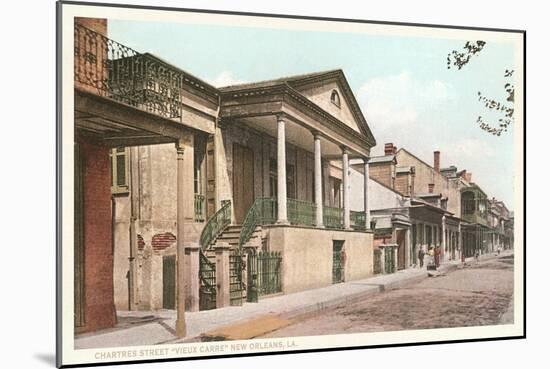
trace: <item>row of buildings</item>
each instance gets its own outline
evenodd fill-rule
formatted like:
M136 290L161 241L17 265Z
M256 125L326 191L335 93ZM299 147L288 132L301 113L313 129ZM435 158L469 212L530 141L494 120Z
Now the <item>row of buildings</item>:
M74 312L76 333L112 327L116 324L116 310L178 309L177 331L183 332L184 310L193 311L243 303L275 293L290 293L370 276L377 272L416 267L418 249L440 246L445 261L513 246L513 216L502 202L490 198L472 181L471 174L453 167L440 168L440 153L435 151L433 165L427 164L405 149L386 143L384 156L373 157L370 150L377 144L342 70L336 70L217 88L153 55L139 52L108 38L106 19L76 18L74 36L74 126L75 130L74 165ZM381 259L379 249L391 249ZM380 266L390 260L394 269Z

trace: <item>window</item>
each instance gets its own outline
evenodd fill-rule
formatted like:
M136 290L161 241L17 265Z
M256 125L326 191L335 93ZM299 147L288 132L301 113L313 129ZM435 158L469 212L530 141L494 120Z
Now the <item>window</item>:
M341 106L340 97L337 91L335 90L333 90L331 94L331 102L337 106L338 107L340 107Z
M114 194L126 193L129 191L128 178L128 149L123 147L121 147L112 149L110 154L111 160L111 192Z

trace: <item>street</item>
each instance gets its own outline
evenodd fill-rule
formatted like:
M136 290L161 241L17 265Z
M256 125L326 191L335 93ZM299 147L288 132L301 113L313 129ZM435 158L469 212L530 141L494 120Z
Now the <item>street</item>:
M297 321L290 325L262 336L263 338L370 332L490 325L512 323L513 279L513 254L487 260L473 261L465 267L441 276L424 279L418 283L372 296L362 301L347 306L341 305Z

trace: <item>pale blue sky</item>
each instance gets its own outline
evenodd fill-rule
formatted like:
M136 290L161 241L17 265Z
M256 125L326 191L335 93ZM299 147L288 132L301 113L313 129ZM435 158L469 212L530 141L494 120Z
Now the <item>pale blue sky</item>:
M384 142L393 142L398 148L404 147L431 165L434 150L440 150L442 166L454 165L472 172L472 180L479 184L490 197L496 197L505 201L509 209L513 209L513 133L508 131L498 138L481 130L475 122L479 114L487 118L494 117L477 100L477 91L481 91L488 96L504 100L504 69L513 67L513 44L489 42L483 51L461 70L446 68L446 57L448 52L462 47L465 41L428 38L387 36L339 33L325 33L274 29L182 24L178 23L134 22L109 20L109 37L141 52L149 52L217 86L241 82L250 82L338 68L343 70L358 100L378 143L372 154L382 154Z

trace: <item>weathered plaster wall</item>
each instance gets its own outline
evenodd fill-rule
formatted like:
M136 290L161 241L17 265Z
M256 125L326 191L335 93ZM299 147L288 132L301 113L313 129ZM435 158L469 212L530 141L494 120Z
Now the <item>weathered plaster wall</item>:
M369 179L369 197L370 211L391 208L395 208L405 206L406 201L403 196L394 191L371 179ZM352 167L350 170L350 209L356 211L364 211L364 179L363 174Z
M283 257L282 278L283 293L289 293L326 286L332 284L332 274L333 240L343 240L346 254L345 276L346 280L352 280L365 278L371 275L373 266L372 259L373 252L372 243L373 239L371 233L354 232L300 227L288 227L272 226L268 228L269 246L270 250L281 252Z

